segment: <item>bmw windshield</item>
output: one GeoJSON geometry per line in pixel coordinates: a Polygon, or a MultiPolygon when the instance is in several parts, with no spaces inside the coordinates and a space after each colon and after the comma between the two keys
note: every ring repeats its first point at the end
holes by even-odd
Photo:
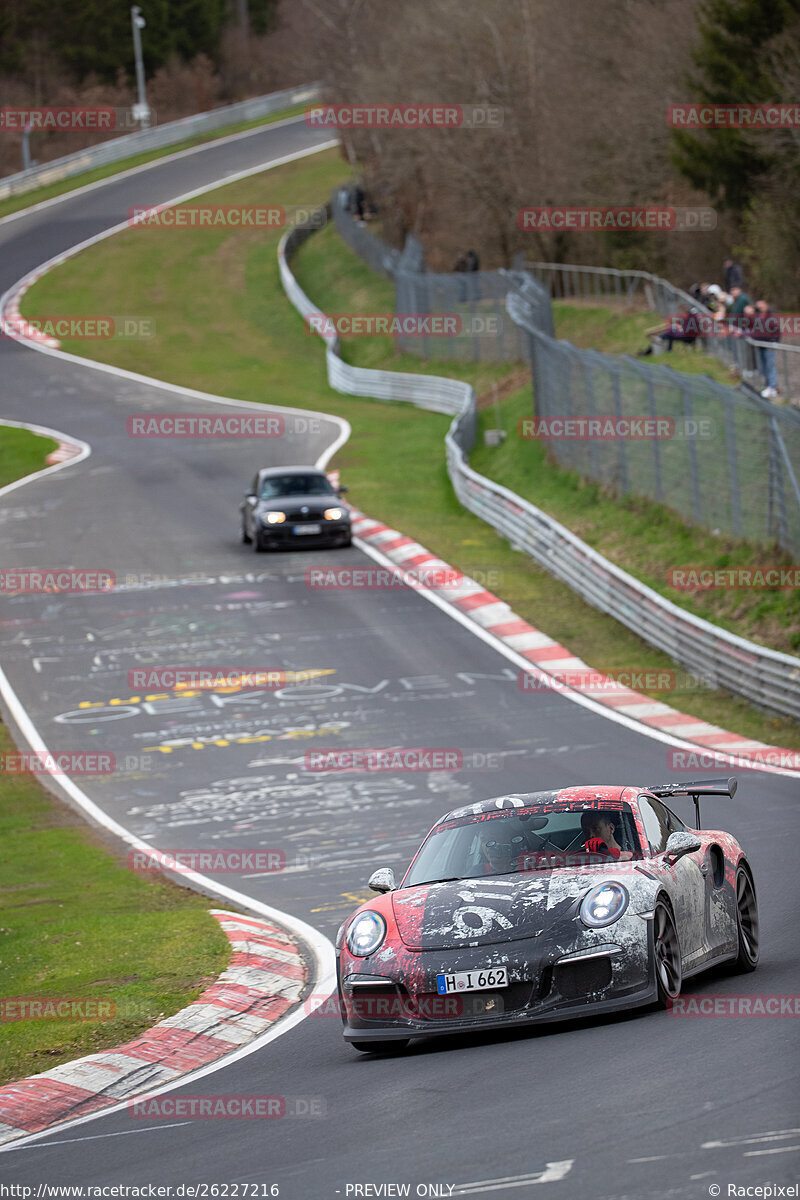
{"type": "Polygon", "coordinates": [[[326,496],[337,495],[327,478],[323,475],[305,474],[288,474],[268,477],[262,480],[261,489],[261,499],[270,500],[282,497],[293,496],[306,496],[313,495],[326,496]]]}

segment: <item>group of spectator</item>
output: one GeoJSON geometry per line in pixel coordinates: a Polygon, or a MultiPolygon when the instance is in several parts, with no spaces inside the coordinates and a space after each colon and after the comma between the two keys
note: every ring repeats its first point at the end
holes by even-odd
{"type": "MultiPolygon", "coordinates": [[[[730,256],[723,261],[724,285],[701,283],[693,285],[689,290],[690,295],[706,310],[710,311],[721,336],[749,337],[755,341],[759,365],[765,384],[761,394],[766,400],[778,397],[776,352],[773,347],[780,341],[780,323],[778,315],[762,297],[753,302],[745,290],[742,266],[730,256]]],[[[708,335],[701,327],[701,309],[690,308],[671,318],[667,326],[658,332],[658,339],[666,343],[669,351],[676,341],[691,345],[699,338],[708,335]]]]}

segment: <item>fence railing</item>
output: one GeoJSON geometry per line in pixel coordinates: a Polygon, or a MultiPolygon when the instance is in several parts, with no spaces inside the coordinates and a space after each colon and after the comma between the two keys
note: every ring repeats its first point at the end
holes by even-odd
{"type": "MultiPolygon", "coordinates": [[[[517,324],[510,318],[506,303],[507,295],[520,287],[525,277],[522,271],[433,272],[414,268],[422,256],[409,252],[413,245],[402,252],[389,246],[365,225],[354,219],[349,206],[350,188],[335,189],[331,199],[333,221],[341,237],[372,269],[393,281],[395,288],[395,310],[397,314],[445,314],[453,318],[450,332],[445,336],[426,335],[423,327],[420,333],[399,333],[396,339],[397,349],[425,359],[459,361],[524,361],[527,353],[526,341],[517,324]]],[[[536,305],[538,326],[553,334],[552,309],[548,292],[531,279],[530,302],[536,305]]]]}
{"type": "Polygon", "coordinates": [[[0,179],[0,199],[19,194],[145,152],[173,145],[198,135],[270,115],[295,105],[316,100],[318,93],[318,84],[311,84],[284,90],[264,96],[253,98],[112,139],[0,179]]]}
{"type": "MultiPolygon", "coordinates": [[[[708,316],[711,311],[688,293],[659,277],[643,271],[543,262],[523,263],[520,257],[520,265],[546,287],[553,298],[570,300],[592,298],[615,299],[631,304],[640,296],[649,308],[667,318],[691,307],[708,316]]],[[[707,352],[740,372],[743,379],[760,390],[763,385],[759,347],[775,351],[779,393],[788,399],[800,399],[800,346],[791,342],[773,343],[761,342],[754,338],[732,335],[703,338],[702,345],[707,352]]]]}
{"type": "MultiPolygon", "coordinates": [[[[456,494],[463,504],[593,606],[610,615],[712,686],[724,688],[767,710],[800,719],[800,659],[756,645],[684,611],[604,558],[548,514],[469,467],[468,456],[475,440],[477,425],[476,396],[469,384],[445,378],[354,367],[342,361],[335,331],[325,336],[329,384],[340,393],[410,402],[421,408],[454,414],[446,439],[447,469],[456,494]]],[[[292,272],[289,261],[313,231],[312,227],[290,230],[281,240],[279,255],[280,277],[288,297],[304,318],[314,315],[321,320],[323,315],[301,289],[292,272]]]]}

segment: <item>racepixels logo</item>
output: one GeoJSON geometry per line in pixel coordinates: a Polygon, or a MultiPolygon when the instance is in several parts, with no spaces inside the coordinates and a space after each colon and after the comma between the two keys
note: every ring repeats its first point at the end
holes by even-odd
{"type": "Polygon", "coordinates": [[[800,566],[782,567],[768,567],[715,568],[699,565],[689,565],[670,569],[667,575],[667,585],[677,590],[688,591],[753,589],[788,590],[800,587],[800,566]]]}
{"type": "Polygon", "coordinates": [[[99,569],[45,568],[1,568],[0,573],[0,594],[66,593],[94,593],[111,591],[115,585],[115,576],[113,572],[99,569]]]}
{"type": "Polygon", "coordinates": [[[273,1119],[311,1117],[317,1118],[326,1116],[327,1104],[324,1096],[246,1095],[167,1095],[155,1097],[141,1097],[127,1101],[128,1115],[134,1118],[239,1119],[273,1119]]]}
{"type": "Polygon", "coordinates": [[[796,770],[800,770],[800,751],[766,747],[758,749],[749,750],[746,755],[733,752],[726,754],[722,752],[672,750],[667,753],[667,768],[675,771],[688,770],[715,770],[719,768],[729,769],[732,765],[740,769],[752,768],[755,764],[796,770]]]}
{"type": "Polygon", "coordinates": [[[326,222],[325,210],[317,205],[262,206],[220,205],[199,205],[172,205],[135,206],[128,209],[127,223],[129,227],[173,229],[211,229],[220,228],[240,230],[254,229],[265,230],[284,229],[291,226],[301,225],[307,228],[321,228],[326,222]]]}
{"type": "Polygon", "coordinates": [[[668,106],[667,111],[667,123],[670,127],[690,130],[709,129],[744,129],[748,130],[783,129],[800,129],[800,104],[703,104],[691,103],[668,106]]]}
{"type": "Polygon", "coordinates": [[[377,772],[454,771],[464,769],[464,755],[459,749],[419,748],[382,748],[335,750],[331,749],[309,750],[304,757],[304,770],[311,772],[377,772]]]}
{"type": "Polygon", "coordinates": [[[716,424],[710,419],[691,420],[685,419],[676,422],[675,418],[646,416],[608,417],[552,417],[520,418],[517,423],[517,435],[525,440],[611,441],[674,440],[682,439],[713,438],[716,424]]]}
{"type": "MultiPolygon", "coordinates": [[[[0,108],[0,130],[7,132],[74,132],[97,131],[104,132],[137,130],[141,123],[134,115],[133,109],[106,106],[40,107],[18,108],[6,106],[0,108]]],[[[155,123],[155,114],[151,109],[150,114],[151,125],[155,123]]]]}
{"type": "Polygon", "coordinates": [[[496,128],[504,124],[504,111],[503,107],[483,104],[444,104],[392,103],[363,105],[337,104],[310,106],[304,114],[308,127],[352,130],[361,128],[382,129],[409,129],[413,130],[467,128],[474,129],[496,128]]]}
{"type": "Polygon", "coordinates": [[[116,760],[113,754],[95,751],[89,752],[74,751],[54,754],[49,752],[22,752],[0,756],[0,774],[19,775],[24,774],[70,776],[78,775],[93,776],[113,774],[116,769],[116,760]]]}
{"type": "Polygon", "coordinates": [[[162,852],[156,849],[130,851],[127,856],[127,865],[129,869],[138,873],[150,874],[165,870],[185,874],[189,872],[212,873],[278,873],[286,868],[286,855],[282,850],[272,849],[225,848],[225,850],[179,849],[162,852]]]}
{"type": "Polygon", "coordinates": [[[556,671],[551,674],[539,673],[523,670],[518,673],[517,682],[520,691],[537,693],[569,689],[596,694],[616,693],[623,689],[649,693],[656,692],[673,693],[700,692],[709,690],[712,686],[710,682],[686,672],[678,672],[671,670],[622,670],[606,674],[586,668],[572,671],[556,671]]]}
{"type": "Polygon", "coordinates": [[[94,341],[99,340],[130,340],[149,339],[157,336],[155,319],[148,317],[97,315],[85,316],[38,316],[9,318],[5,316],[0,323],[2,336],[14,340],[29,338],[34,334],[64,340],[94,341]]]}
{"type": "Polygon", "coordinates": [[[428,338],[433,337],[472,337],[483,334],[495,335],[500,332],[501,324],[499,317],[492,315],[427,314],[421,313],[312,313],[305,317],[306,334],[322,337],[329,340],[335,337],[371,337],[380,336],[428,338]]]}
{"type": "Polygon", "coordinates": [[[223,416],[210,416],[202,414],[136,414],[127,418],[126,430],[129,437],[152,438],[249,438],[257,437],[271,438],[284,436],[287,427],[282,414],[230,414],[223,416]]]}
{"type": "Polygon", "coordinates": [[[528,206],[517,211],[517,224],[521,231],[565,231],[584,232],[607,231],[656,231],[687,232],[708,231],[716,228],[717,214],[713,209],[704,207],[621,206],[528,206]]]}
{"type": "Polygon", "coordinates": [[[408,570],[377,568],[345,568],[336,570],[325,568],[308,568],[305,573],[305,585],[316,590],[394,590],[406,587],[441,589],[459,587],[464,581],[463,573],[449,568],[428,568],[423,567],[408,570]]]}
{"type": "Polygon", "coordinates": [[[113,1019],[117,1012],[115,1001],[107,997],[85,997],[24,995],[0,998],[0,1023],[33,1020],[95,1021],[113,1019]]]}
{"type": "Polygon", "coordinates": [[[751,995],[728,995],[715,994],[699,996],[679,997],[667,1001],[667,1009],[672,1017],[712,1017],[795,1018],[800,1017],[800,995],[761,994],[751,995]]]}

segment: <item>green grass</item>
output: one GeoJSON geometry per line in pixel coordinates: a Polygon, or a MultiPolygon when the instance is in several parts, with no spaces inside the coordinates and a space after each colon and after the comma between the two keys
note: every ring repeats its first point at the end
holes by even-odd
{"type": "Polygon", "coordinates": [[[269,116],[235,124],[186,139],[176,144],[141,153],[122,160],[89,170],[69,178],[0,200],[0,218],[38,203],[72,191],[91,183],[107,178],[133,168],[168,156],[191,147],[207,143],[232,134],[267,125],[303,113],[308,105],[301,104],[269,116]]]}
{"type": "MultiPolygon", "coordinates": [[[[7,1002],[15,997],[82,997],[108,1002],[111,1019],[85,1021],[54,1019],[4,1021],[0,1050],[0,1084],[15,1080],[83,1055],[121,1044],[189,1003],[227,967],[230,943],[208,911],[208,899],[168,881],[135,874],[126,868],[123,856],[108,849],[68,807],[53,799],[32,776],[0,774],[0,841],[4,858],[0,896],[0,993],[7,1002]]],[[[0,756],[16,752],[7,730],[0,725],[0,756]]]]}
{"type": "Polygon", "coordinates": [[[59,445],[54,439],[32,433],[28,430],[0,424],[0,488],[23,476],[39,470],[46,466],[46,458],[59,445]]]}
{"type": "MultiPolygon", "coordinates": [[[[588,606],[457,503],[446,472],[443,441],[450,419],[401,404],[344,397],[328,389],[321,343],[311,338],[281,290],[276,263],[277,234],[187,229],[171,234],[167,229],[128,230],[49,273],[24,297],[25,315],[106,311],[146,313],[156,318],[157,336],[144,342],[65,343],[65,349],[203,390],[244,399],[327,411],[347,418],[354,434],[336,457],[354,504],[421,541],[452,564],[468,572],[492,572],[488,585],[521,614],[600,670],[669,669],[670,661],[612,620],[588,606]]],[[[391,311],[391,292],[341,242],[331,229],[308,240],[294,264],[301,284],[317,305],[329,311],[391,311]]],[[[744,702],[720,693],[659,697],[714,723],[767,742],[800,748],[800,725],[758,713],[744,702]]],[[[346,340],[342,351],[349,362],[467,377],[482,394],[497,380],[509,394],[521,388],[527,373],[492,364],[428,364],[396,354],[389,340],[346,340]]],[[[269,179],[270,202],[285,204],[327,195],[342,178],[342,162],[336,153],[330,152],[272,170],[269,179]]],[[[253,177],[213,193],[222,203],[257,203],[264,190],[264,177],[253,177]]]]}

